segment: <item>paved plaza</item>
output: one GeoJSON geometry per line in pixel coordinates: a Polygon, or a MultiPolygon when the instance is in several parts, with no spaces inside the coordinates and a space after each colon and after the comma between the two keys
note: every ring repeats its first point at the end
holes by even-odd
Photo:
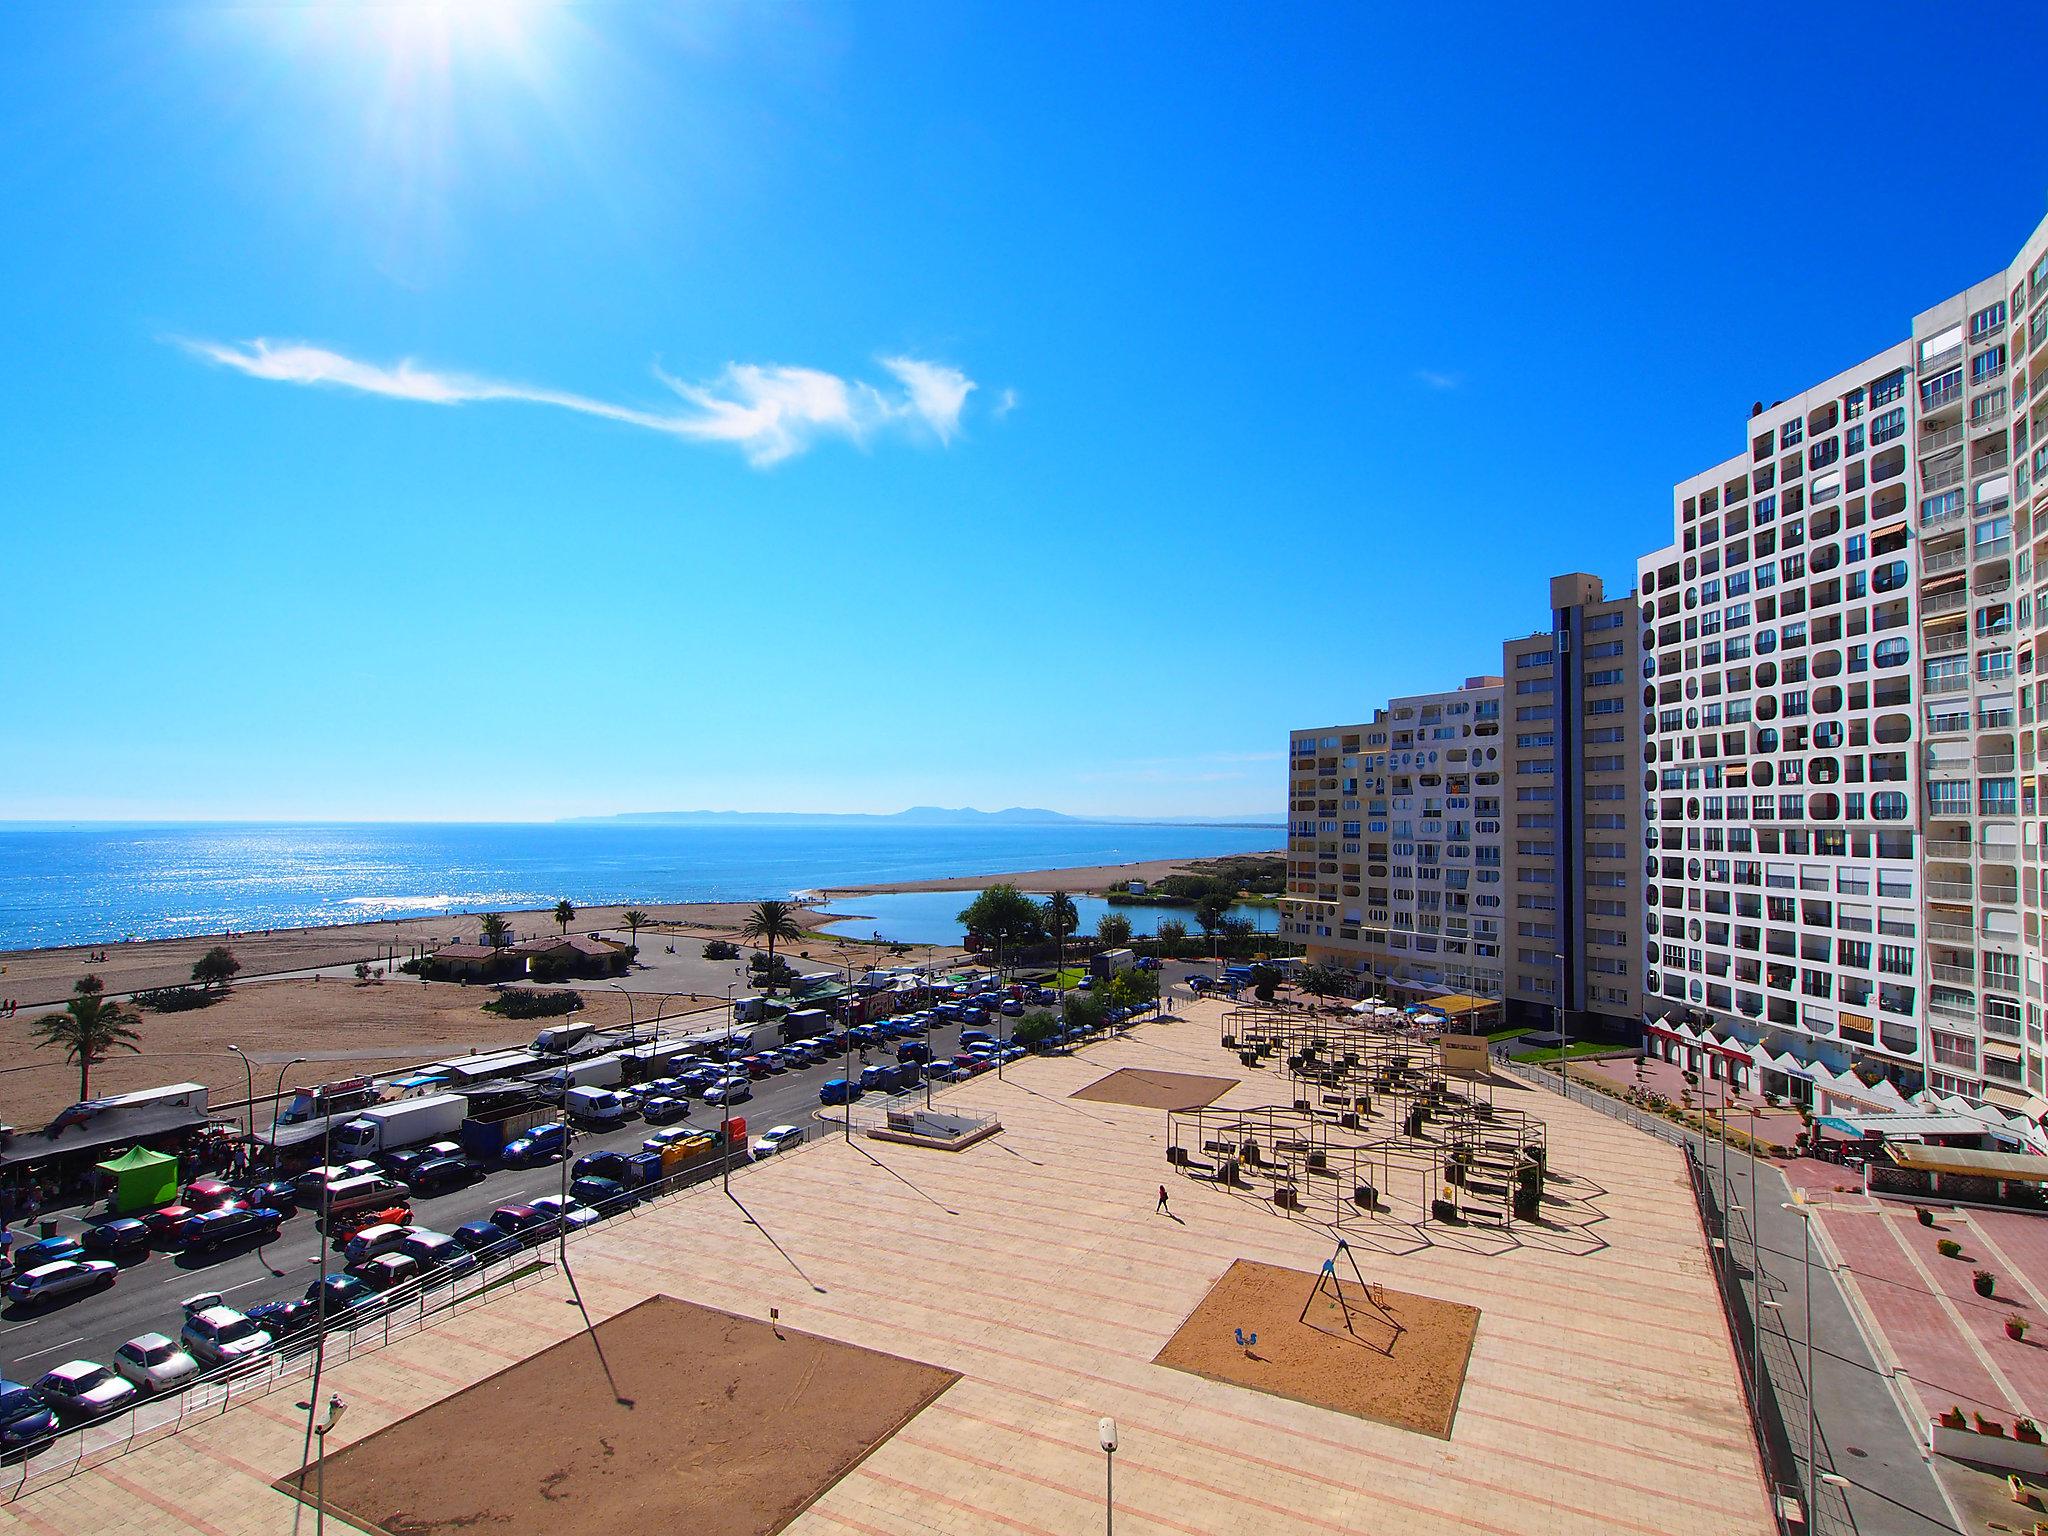
{"type": "MultiPolygon", "coordinates": [[[[828,1137],[736,1176],[730,1200],[714,1184],[598,1228],[568,1250],[583,1304],[599,1320],[663,1294],[820,1335],[958,1372],[961,1377],[788,1527],[800,1533],[1009,1532],[1043,1536],[1098,1529],[1105,1491],[1097,1419],[1117,1419],[1116,1529],[1132,1533],[1475,1531],[1510,1536],[1571,1532],[1740,1536],[1773,1528],[1680,1152],[1586,1107],[1517,1085],[1494,1092],[1547,1120],[1551,1164],[1599,1206],[1598,1247],[1474,1244],[1443,1228],[1429,1246],[1397,1254],[1359,1250],[1369,1283],[1479,1308],[1477,1332],[1452,1434],[1446,1441],[1162,1366],[1154,1359],[1235,1259],[1314,1271],[1333,1249],[1326,1231],[1169,1171],[1163,1111],[1069,1097],[1113,1069],[1139,1068],[1236,1077],[1223,1105],[1285,1102],[1283,1082],[1218,1048],[1218,1008],[1203,1004],[1183,1023],[1152,1024],[1069,1058],[1030,1059],[942,1094],[1001,1114],[1003,1134],[958,1153],[828,1137]],[[1171,1215],[1153,1210],[1162,1181],[1171,1187],[1171,1215]]],[[[0,1529],[83,1536],[148,1529],[235,1536],[291,1530],[296,1503],[269,1485],[299,1466],[304,1381],[0,1507],[0,1529]]],[[[352,1405],[334,1446],[360,1439],[576,1333],[584,1320],[560,1275],[331,1370],[326,1382],[352,1405]]]]}

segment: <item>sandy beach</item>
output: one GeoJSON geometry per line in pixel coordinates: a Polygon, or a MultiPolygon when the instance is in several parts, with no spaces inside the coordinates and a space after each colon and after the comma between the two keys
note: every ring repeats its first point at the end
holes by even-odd
{"type": "MultiPolygon", "coordinates": [[[[977,890],[998,883],[1011,883],[1027,893],[1042,895],[1060,891],[1073,895],[1099,895],[1130,880],[1155,881],[1171,874],[1197,872],[1213,859],[1166,859],[1107,865],[992,873],[969,876],[822,888],[812,894],[841,899],[863,895],[934,891],[977,890]]],[[[1251,852],[1238,857],[1281,857],[1285,850],[1251,852]]]]}

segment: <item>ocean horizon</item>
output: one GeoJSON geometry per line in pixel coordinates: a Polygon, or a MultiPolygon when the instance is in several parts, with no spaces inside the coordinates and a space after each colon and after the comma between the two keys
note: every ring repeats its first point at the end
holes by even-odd
{"type": "Polygon", "coordinates": [[[1267,851],[1284,841],[1284,827],[1185,824],[1071,823],[970,825],[568,822],[536,823],[46,823],[0,822],[0,949],[20,949],[542,906],[567,898],[580,906],[764,899],[827,887],[1267,851]]]}

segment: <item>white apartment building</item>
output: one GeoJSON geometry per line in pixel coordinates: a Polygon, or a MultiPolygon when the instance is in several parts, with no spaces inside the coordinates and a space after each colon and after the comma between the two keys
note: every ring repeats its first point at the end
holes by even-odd
{"type": "Polygon", "coordinates": [[[1921,1094],[1985,1105],[2037,1124],[2043,1110],[2041,868],[2048,840],[2038,819],[2036,716],[2044,702],[2033,672],[2035,531],[2030,488],[2042,485],[2040,385],[2048,368],[2048,221],[2008,269],[1920,314],[1902,341],[1794,397],[1752,411],[1744,451],[1674,488],[1672,544],[1639,560],[1644,754],[1644,989],[1652,1045],[1697,1067],[1815,1102],[1892,1106],[1921,1094]]]}
{"type": "Polygon", "coordinates": [[[1459,690],[1393,699],[1366,723],[1292,732],[1290,738],[1289,893],[1282,901],[1282,932],[1306,945],[1309,957],[1420,995],[1451,992],[1502,997],[1502,678],[1472,677],[1459,690]]]}

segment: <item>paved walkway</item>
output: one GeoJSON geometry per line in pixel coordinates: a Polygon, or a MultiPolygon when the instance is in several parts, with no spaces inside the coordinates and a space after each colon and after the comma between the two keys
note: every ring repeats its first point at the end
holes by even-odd
{"type": "MultiPolygon", "coordinates": [[[[1172,1179],[1175,1221],[1152,1211],[1166,1169],[1161,1112],[1070,1099],[1069,1094],[1116,1067],[1158,1067],[1244,1078],[1225,1104],[1285,1102],[1281,1083],[1219,1050],[1217,1008],[1202,1004],[1188,1023],[1153,1025],[1071,1057],[1026,1061],[963,1090],[1003,1115],[1004,1134],[960,1154],[826,1139],[746,1171],[728,1199],[709,1186],[595,1230],[569,1250],[585,1303],[601,1318],[661,1292],[759,1317],[778,1306],[784,1324],[953,1368],[964,1377],[790,1526],[798,1534],[999,1531],[1048,1536],[1093,1529],[1103,1516],[1098,1416],[1117,1418],[1116,1526],[1131,1534],[1487,1532],[1489,1536],[1758,1536],[1772,1525],[1681,1154],[1591,1109],[1518,1085],[1496,1092],[1548,1122],[1551,1164],[1603,1213],[1593,1251],[1544,1246],[1541,1227],[1506,1252],[1452,1231],[1414,1252],[1359,1254],[1372,1281],[1476,1305],[1482,1316],[1453,1434],[1441,1441],[1156,1366],[1152,1357],[1236,1257],[1312,1270],[1332,1251],[1328,1232],[1212,1186],[1172,1179]]],[[[238,1535],[289,1530],[294,1507],[267,1484],[297,1466],[303,1422],[289,1389],[0,1508],[0,1529],[83,1536],[150,1528],[238,1535]]],[[[471,1311],[329,1374],[353,1408],[335,1443],[365,1435],[569,1334],[579,1317],[553,1282],[471,1311]]]]}

